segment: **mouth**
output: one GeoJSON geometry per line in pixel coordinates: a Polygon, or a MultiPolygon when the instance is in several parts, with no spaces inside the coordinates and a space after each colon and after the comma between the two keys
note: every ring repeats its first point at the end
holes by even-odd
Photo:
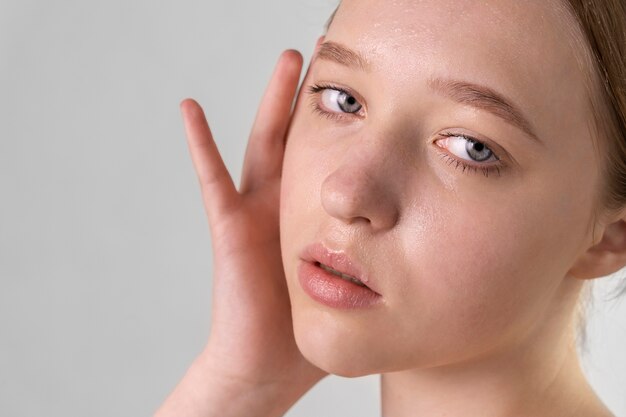
{"type": "Polygon", "coordinates": [[[336,265],[330,266],[315,260],[303,261],[298,266],[298,280],[303,291],[313,300],[332,308],[344,310],[350,310],[380,307],[383,303],[383,297],[365,284],[361,278],[341,272],[336,265]]]}
{"type": "Polygon", "coordinates": [[[301,259],[309,264],[313,267],[321,269],[330,276],[338,278],[342,280],[371,291],[380,295],[377,287],[378,283],[374,282],[371,278],[367,270],[360,262],[359,258],[355,256],[351,250],[345,249],[331,249],[320,242],[316,242],[307,246],[300,254],[301,259]]]}
{"type": "Polygon", "coordinates": [[[336,276],[340,277],[340,278],[353,283],[360,286],[368,288],[362,281],[355,277],[345,274],[330,267],[319,262],[315,262],[314,265],[320,267],[325,270],[336,276]]]}

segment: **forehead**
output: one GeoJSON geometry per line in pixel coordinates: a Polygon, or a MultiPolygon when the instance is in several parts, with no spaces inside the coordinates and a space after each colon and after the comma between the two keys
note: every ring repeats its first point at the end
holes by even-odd
{"type": "Polygon", "coordinates": [[[537,124],[553,122],[554,106],[565,106],[572,112],[587,110],[587,92],[576,45],[582,45],[573,18],[561,0],[530,1],[525,0],[391,0],[344,0],[327,35],[327,40],[336,40],[366,56],[374,73],[384,73],[386,79],[397,83],[398,89],[406,87],[406,83],[434,76],[466,80],[491,87],[514,100],[535,118],[537,124]]]}

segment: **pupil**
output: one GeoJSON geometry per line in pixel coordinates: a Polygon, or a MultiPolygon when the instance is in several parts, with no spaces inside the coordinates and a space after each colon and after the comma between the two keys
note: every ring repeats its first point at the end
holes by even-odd
{"type": "Polygon", "coordinates": [[[347,101],[349,103],[347,104],[353,105],[357,102],[356,101],[354,97],[349,97],[347,101]]]}
{"type": "Polygon", "coordinates": [[[483,150],[484,149],[484,145],[481,143],[475,143],[474,146],[475,150],[479,152],[483,150]]]}

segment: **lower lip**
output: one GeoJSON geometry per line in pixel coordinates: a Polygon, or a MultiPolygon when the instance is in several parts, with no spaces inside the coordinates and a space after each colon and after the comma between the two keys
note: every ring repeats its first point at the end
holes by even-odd
{"type": "Polygon", "coordinates": [[[349,309],[373,307],[381,302],[382,298],[379,294],[366,287],[361,286],[341,278],[331,273],[312,263],[303,261],[299,266],[298,271],[299,281],[304,291],[313,299],[321,303],[330,307],[344,309],[349,309]]]}

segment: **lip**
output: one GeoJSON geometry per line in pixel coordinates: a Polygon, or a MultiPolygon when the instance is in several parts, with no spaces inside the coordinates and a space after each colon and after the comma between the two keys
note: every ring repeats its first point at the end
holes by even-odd
{"type": "Polygon", "coordinates": [[[372,285],[371,279],[359,264],[343,250],[331,250],[319,242],[306,247],[300,257],[303,262],[298,267],[298,277],[303,290],[313,299],[323,304],[336,308],[361,308],[376,305],[382,300],[382,296],[372,285]],[[321,268],[320,263],[342,273],[356,278],[367,286],[364,287],[343,279],[321,268]]]}
{"type": "Polygon", "coordinates": [[[302,260],[307,262],[314,263],[318,262],[330,267],[335,270],[347,275],[354,277],[369,287],[369,278],[358,263],[343,250],[333,250],[329,249],[321,243],[313,243],[305,248],[301,255],[302,260]]]}

